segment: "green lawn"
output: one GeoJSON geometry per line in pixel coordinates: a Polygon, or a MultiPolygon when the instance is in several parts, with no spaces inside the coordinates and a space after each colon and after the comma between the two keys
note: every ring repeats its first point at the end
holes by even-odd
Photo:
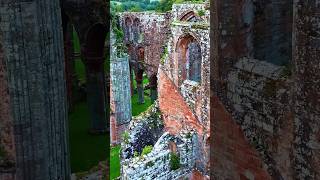
{"type": "Polygon", "coordinates": [[[101,161],[107,160],[107,152],[109,144],[109,139],[107,135],[91,135],[87,132],[90,126],[88,110],[87,105],[84,101],[75,105],[73,112],[69,113],[69,136],[70,154],[71,168],[72,172],[77,172],[86,171],[97,165],[101,161]]]}
{"type": "Polygon", "coordinates": [[[110,178],[111,180],[116,178],[120,176],[120,145],[112,147],[111,146],[110,157],[110,178]]]}
{"type": "MultiPolygon", "coordinates": [[[[152,103],[151,102],[150,96],[150,91],[149,89],[144,91],[145,93],[145,94],[144,98],[145,102],[144,104],[139,104],[138,101],[138,97],[137,93],[134,93],[131,100],[132,100],[132,115],[135,116],[136,116],[143,112],[147,110],[148,108],[152,103]]],[[[143,78],[143,84],[145,85],[149,83],[148,77],[144,75],[143,78]]],[[[136,88],[136,81],[133,81],[133,87],[136,88]]],[[[135,79],[134,76],[133,79],[135,79]]]]}
{"type": "MultiPolygon", "coordinates": [[[[138,95],[136,94],[135,93],[132,97],[132,115],[135,116],[136,116],[143,112],[147,110],[150,105],[152,104],[151,101],[150,96],[145,95],[144,97],[145,103],[143,104],[139,104],[138,101],[138,95]]],[[[145,90],[145,92],[149,91],[150,90],[145,90]]]]}

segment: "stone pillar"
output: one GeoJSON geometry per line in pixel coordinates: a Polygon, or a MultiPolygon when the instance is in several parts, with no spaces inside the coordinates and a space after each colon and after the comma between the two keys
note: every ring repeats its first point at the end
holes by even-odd
{"type": "Polygon", "coordinates": [[[157,77],[156,75],[152,75],[150,78],[149,82],[150,92],[150,96],[152,104],[155,100],[156,100],[158,95],[157,88],[157,77]]]}
{"type": "Polygon", "coordinates": [[[139,104],[144,104],[145,100],[144,102],[144,93],[143,78],[143,70],[138,70],[138,72],[136,72],[136,77],[135,75],[137,87],[138,101],[139,104]]]}
{"type": "Polygon", "coordinates": [[[74,58],[74,54],[73,35],[73,27],[71,23],[69,22],[68,22],[63,25],[65,25],[64,30],[64,44],[65,60],[65,64],[66,82],[67,90],[68,106],[68,110],[72,109],[73,108],[74,100],[73,96],[74,86],[74,79],[75,75],[74,71],[75,65],[74,58]]]}
{"type": "Polygon", "coordinates": [[[107,102],[106,93],[106,83],[104,68],[105,57],[104,54],[104,48],[107,28],[103,24],[97,23],[88,29],[88,32],[85,38],[85,44],[82,44],[82,53],[84,58],[84,62],[86,70],[86,80],[87,102],[89,110],[91,124],[90,131],[91,133],[96,134],[106,133],[108,131],[107,127],[108,123],[106,116],[106,100],[107,102]]]}
{"type": "Polygon", "coordinates": [[[90,116],[91,125],[90,130],[91,133],[96,134],[105,133],[107,129],[106,108],[106,97],[105,92],[106,94],[105,82],[104,63],[103,65],[104,59],[104,57],[100,57],[100,59],[92,59],[92,57],[90,57],[86,56],[85,67],[86,65],[86,82],[87,100],[90,116]]]}
{"type": "Polygon", "coordinates": [[[320,97],[319,84],[320,75],[319,71],[320,43],[320,28],[319,24],[320,20],[320,6],[319,1],[294,0],[294,5],[293,52],[295,83],[293,97],[295,116],[294,122],[295,122],[294,158],[294,163],[295,177],[298,179],[316,179],[320,177],[319,152],[320,142],[319,144],[320,124],[320,105],[319,101],[320,97]]]}
{"type": "Polygon", "coordinates": [[[111,61],[111,67],[110,71],[111,81],[112,86],[111,87],[112,90],[111,95],[111,108],[113,113],[113,117],[111,117],[111,124],[113,132],[112,133],[113,139],[117,141],[116,143],[119,143],[120,137],[128,123],[131,121],[132,113],[131,99],[130,84],[130,71],[128,59],[127,57],[121,58],[113,57],[111,61]]]}
{"type": "Polygon", "coordinates": [[[134,94],[134,88],[133,81],[134,81],[133,77],[133,73],[134,73],[131,67],[130,68],[130,82],[131,96],[135,95],[134,94]]]}
{"type": "Polygon", "coordinates": [[[68,132],[67,125],[67,101],[64,69],[63,36],[61,22],[61,12],[60,5],[58,0],[35,0],[21,1],[1,0],[0,5],[1,18],[0,21],[0,32],[3,43],[4,59],[6,63],[11,109],[12,119],[13,117],[14,138],[16,153],[15,179],[50,180],[63,180],[70,179],[69,156],[67,137],[68,132]]]}

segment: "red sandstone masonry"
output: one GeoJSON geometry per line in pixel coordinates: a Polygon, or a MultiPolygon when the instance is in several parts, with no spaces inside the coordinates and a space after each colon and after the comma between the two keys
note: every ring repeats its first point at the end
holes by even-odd
{"type": "Polygon", "coordinates": [[[170,133],[175,134],[184,129],[192,128],[196,130],[201,136],[203,133],[203,128],[200,123],[192,113],[189,107],[185,102],[183,98],[174,84],[165,74],[160,68],[159,73],[159,103],[160,109],[163,115],[165,125],[165,129],[170,133]]]}
{"type": "Polygon", "coordinates": [[[242,131],[239,125],[232,119],[230,115],[225,109],[217,97],[213,97],[212,107],[213,117],[213,143],[211,151],[211,155],[213,160],[213,170],[217,178],[221,177],[235,179],[245,179],[245,175],[246,171],[251,173],[254,177],[255,180],[267,180],[271,178],[263,166],[263,163],[256,150],[249,144],[242,131]]]}

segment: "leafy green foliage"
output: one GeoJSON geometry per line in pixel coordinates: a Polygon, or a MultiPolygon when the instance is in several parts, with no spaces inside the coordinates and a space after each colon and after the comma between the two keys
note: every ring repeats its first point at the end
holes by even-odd
{"type": "Polygon", "coordinates": [[[146,168],[154,166],[154,162],[152,161],[150,161],[146,163],[146,168]]]}
{"type": "Polygon", "coordinates": [[[157,7],[156,6],[156,11],[160,12],[164,12],[171,11],[172,7],[173,3],[174,5],[174,0],[160,0],[160,1],[157,7]]]}
{"type": "Polygon", "coordinates": [[[204,16],[205,15],[205,11],[204,10],[200,10],[196,13],[200,16],[204,16]]]}
{"type": "Polygon", "coordinates": [[[139,6],[137,5],[133,5],[135,6],[131,7],[129,11],[132,12],[141,12],[142,10],[143,9],[139,6]]]}
{"type": "Polygon", "coordinates": [[[129,142],[130,136],[128,131],[126,131],[122,134],[122,138],[125,144],[128,144],[129,142]]]}
{"type": "Polygon", "coordinates": [[[134,157],[138,157],[139,155],[140,154],[136,151],[134,151],[134,157]]]}
{"type": "Polygon", "coordinates": [[[158,1],[154,1],[150,2],[150,0],[138,0],[134,1],[130,0],[128,1],[121,0],[117,0],[119,1],[111,1],[111,7],[112,11],[119,12],[124,12],[129,11],[133,12],[148,11],[154,11],[159,3],[158,1]]]}
{"type": "Polygon", "coordinates": [[[171,170],[175,170],[180,168],[180,158],[176,153],[172,152],[170,154],[170,168],[171,170]]]}
{"type": "Polygon", "coordinates": [[[144,147],[142,151],[141,156],[146,155],[150,153],[152,151],[153,147],[152,145],[148,145],[144,147]]]}

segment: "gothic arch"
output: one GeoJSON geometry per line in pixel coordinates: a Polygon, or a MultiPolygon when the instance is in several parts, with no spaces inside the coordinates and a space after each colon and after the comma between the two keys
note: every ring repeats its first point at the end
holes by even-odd
{"type": "Polygon", "coordinates": [[[178,71],[182,73],[178,75],[178,85],[181,85],[182,82],[187,79],[192,81],[199,82],[201,81],[201,66],[202,60],[201,51],[201,47],[199,42],[195,37],[190,34],[185,34],[180,37],[177,42],[175,51],[176,55],[176,63],[178,63],[178,71]]]}
{"type": "Polygon", "coordinates": [[[86,45],[85,55],[87,59],[90,58],[90,60],[103,60],[104,53],[104,49],[106,34],[107,33],[106,29],[103,24],[99,23],[97,23],[93,25],[89,29],[86,35],[86,42],[85,47],[86,45]]]}
{"type": "Polygon", "coordinates": [[[134,42],[138,42],[140,34],[140,20],[137,18],[136,17],[133,21],[132,30],[133,38],[134,42]]]}

